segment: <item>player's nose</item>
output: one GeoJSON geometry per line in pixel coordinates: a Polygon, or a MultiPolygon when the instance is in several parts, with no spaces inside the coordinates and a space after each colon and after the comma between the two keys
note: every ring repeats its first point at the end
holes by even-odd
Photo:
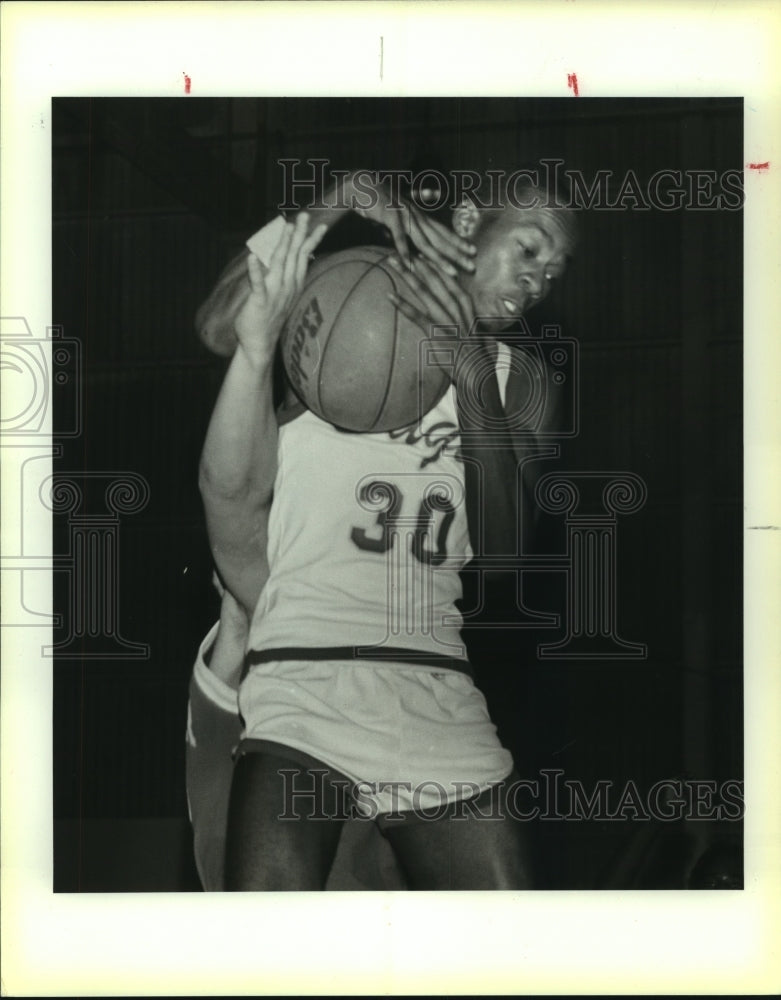
{"type": "Polygon", "coordinates": [[[539,298],[543,294],[545,279],[545,273],[543,265],[536,262],[524,270],[519,277],[519,283],[526,296],[533,299],[539,298]]]}

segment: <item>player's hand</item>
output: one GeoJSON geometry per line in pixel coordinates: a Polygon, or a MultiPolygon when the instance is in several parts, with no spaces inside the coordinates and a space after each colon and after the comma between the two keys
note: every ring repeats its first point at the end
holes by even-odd
{"type": "Polygon", "coordinates": [[[425,260],[417,257],[407,269],[396,258],[389,258],[391,263],[405,288],[409,290],[414,301],[396,293],[389,293],[389,298],[400,312],[432,337],[437,337],[436,328],[449,328],[442,332],[450,336],[456,336],[461,342],[458,349],[455,364],[447,369],[453,381],[460,385],[463,379],[473,376],[479,377],[487,365],[493,367],[484,339],[474,337],[476,326],[472,299],[449,274],[444,273],[425,260]]]}
{"type": "Polygon", "coordinates": [[[277,246],[266,269],[254,254],[249,255],[247,265],[251,292],[236,318],[235,327],[240,346],[253,364],[264,367],[271,364],[278,339],[285,322],[301,291],[311,254],[328,230],[325,224],[318,226],[307,236],[309,218],[306,212],[300,212],[293,223],[286,223],[277,246]]]}
{"type": "Polygon", "coordinates": [[[476,248],[467,240],[459,236],[449,228],[436,221],[428,214],[410,201],[402,200],[399,208],[388,205],[389,193],[380,185],[375,191],[374,205],[369,209],[360,209],[361,215],[385,226],[390,232],[397,252],[403,264],[410,265],[410,255],[407,242],[407,236],[421,255],[436,264],[443,272],[455,277],[459,269],[473,271],[475,266],[474,259],[476,248]]]}
{"type": "Polygon", "coordinates": [[[395,257],[388,258],[402,284],[411,294],[410,298],[391,292],[389,298],[400,312],[431,335],[431,326],[457,327],[459,338],[466,339],[473,331],[475,321],[473,304],[471,298],[452,276],[422,258],[416,258],[406,267],[395,257]]]}

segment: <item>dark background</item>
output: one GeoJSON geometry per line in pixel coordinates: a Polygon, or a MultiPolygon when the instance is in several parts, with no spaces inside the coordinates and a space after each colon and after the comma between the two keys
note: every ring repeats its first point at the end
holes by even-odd
{"type": "MultiPolygon", "coordinates": [[[[55,398],[63,422],[81,392],[84,433],[63,441],[59,472],[134,472],[149,483],[149,504],[119,521],[119,632],[125,641],[148,644],[148,658],[86,658],[73,646],[54,663],[54,888],[65,892],[198,889],[191,857],[183,776],[187,686],[197,645],[218,611],[196,480],[199,451],[225,364],[199,346],[192,317],[222,267],[249,235],[272,217],[281,195],[279,157],[327,157],[335,167],[477,169],[558,157],[591,180],[598,169],[613,171],[613,190],[631,168],[642,182],[659,169],[742,170],[742,100],[444,99],[57,99],[53,101],[53,322],[82,344],[82,369],[55,398]]],[[[535,645],[560,639],[562,631],[477,630],[470,640],[493,715],[523,777],[557,767],[590,789],[598,779],[636,783],[641,790],[664,778],[731,780],[742,777],[742,399],[742,213],[731,210],[581,212],[581,241],[575,262],[549,300],[528,315],[530,326],[553,321],[580,344],[580,432],[546,470],[627,471],[643,477],[649,493],[644,508],[618,522],[618,632],[626,640],[648,644],[646,660],[538,661],[535,645]]],[[[673,887],[699,884],[691,869],[707,848],[719,852],[722,872],[740,876],[741,824],[592,821],[533,824],[542,888],[673,887]]],[[[564,583],[550,574],[536,581],[539,609],[561,610],[564,583]]],[[[329,236],[331,248],[357,240],[378,242],[383,234],[350,221],[329,236]]],[[[58,640],[70,636],[68,574],[55,574],[55,601],[64,618],[58,640]]],[[[563,526],[549,517],[543,542],[561,551],[563,526]]],[[[68,550],[68,521],[55,516],[55,552],[68,550]]],[[[493,595],[493,608],[510,611],[502,595],[493,595]]]]}

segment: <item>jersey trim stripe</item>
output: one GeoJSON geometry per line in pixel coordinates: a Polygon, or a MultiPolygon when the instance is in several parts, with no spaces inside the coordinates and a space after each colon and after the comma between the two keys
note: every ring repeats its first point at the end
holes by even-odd
{"type": "Polygon", "coordinates": [[[249,667],[257,664],[288,660],[345,660],[349,661],[365,660],[373,663],[387,661],[437,668],[450,669],[473,676],[472,666],[467,660],[442,654],[397,647],[378,647],[345,646],[341,647],[280,647],[261,650],[252,649],[247,652],[245,666],[249,667]]]}

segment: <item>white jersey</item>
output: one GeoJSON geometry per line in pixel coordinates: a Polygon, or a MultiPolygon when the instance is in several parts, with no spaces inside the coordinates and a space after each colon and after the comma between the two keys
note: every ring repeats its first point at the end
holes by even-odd
{"type": "MultiPolygon", "coordinates": [[[[455,604],[462,594],[459,572],[471,558],[454,388],[450,387],[442,399],[417,425],[386,433],[356,433],[341,431],[307,410],[279,427],[278,466],[268,530],[269,577],[254,614],[249,639],[250,661],[317,658],[378,659],[447,666],[469,671],[460,631],[463,620],[455,604]]],[[[507,378],[499,365],[500,390],[507,378]]]]}

